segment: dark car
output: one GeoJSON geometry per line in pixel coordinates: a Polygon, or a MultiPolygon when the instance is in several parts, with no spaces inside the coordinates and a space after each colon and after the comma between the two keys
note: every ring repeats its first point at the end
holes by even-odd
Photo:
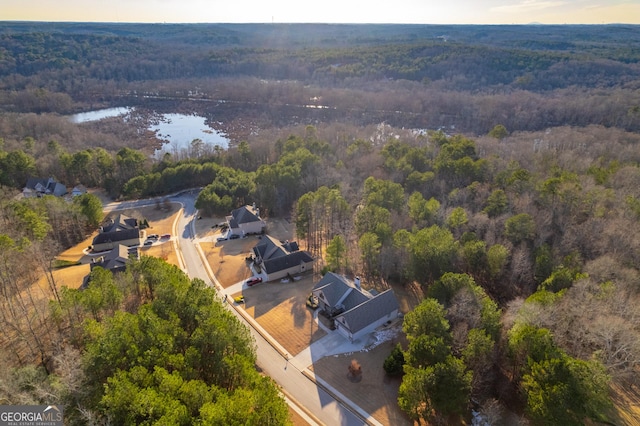
{"type": "Polygon", "coordinates": [[[148,246],[153,244],[154,242],[153,240],[147,239],[144,243],[145,246],[148,246]]]}
{"type": "Polygon", "coordinates": [[[241,237],[237,234],[233,234],[228,238],[231,239],[237,239],[241,237]]]}
{"type": "Polygon", "coordinates": [[[252,286],[262,282],[264,280],[260,277],[253,277],[249,279],[246,282],[248,286],[252,286]]]}

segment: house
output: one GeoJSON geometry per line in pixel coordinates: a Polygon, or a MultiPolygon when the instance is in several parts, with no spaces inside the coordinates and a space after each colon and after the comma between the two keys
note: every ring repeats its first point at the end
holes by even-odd
{"type": "Polygon", "coordinates": [[[87,189],[82,185],[77,185],[72,189],[71,194],[72,197],[76,197],[87,193],[87,189]]]}
{"type": "Polygon", "coordinates": [[[254,203],[252,206],[246,205],[236,209],[231,212],[231,215],[226,217],[226,221],[229,229],[229,236],[234,234],[242,236],[254,234],[259,234],[263,233],[266,227],[266,223],[259,217],[259,210],[254,203]]]}
{"type": "Polygon", "coordinates": [[[101,227],[99,234],[93,239],[93,252],[99,252],[111,250],[120,244],[128,247],[141,245],[141,232],[138,226],[138,220],[121,214],[111,220],[101,227]]]}
{"type": "Polygon", "coordinates": [[[65,195],[67,191],[66,186],[56,181],[53,177],[47,179],[35,178],[29,178],[23,190],[23,196],[27,198],[34,197],[41,197],[45,195],[61,196],[65,195]]]}
{"type": "Polygon", "coordinates": [[[312,269],[314,260],[312,256],[306,251],[300,251],[297,242],[282,242],[266,234],[253,249],[254,259],[254,265],[260,269],[262,274],[267,276],[265,281],[271,281],[286,277],[290,275],[302,273],[312,269]]]}
{"type": "Polygon", "coordinates": [[[112,272],[119,272],[125,270],[126,267],[130,260],[129,247],[119,244],[103,256],[102,256],[94,260],[91,264],[91,270],[99,266],[112,272]]]}
{"type": "Polygon", "coordinates": [[[399,305],[394,293],[390,289],[380,293],[369,292],[361,288],[357,277],[354,283],[343,276],[328,271],[319,282],[315,284],[312,293],[318,300],[320,309],[328,316],[333,319],[337,330],[344,336],[352,341],[357,339],[371,332],[380,326],[399,317],[399,305]]]}
{"type": "Polygon", "coordinates": [[[116,219],[110,218],[101,228],[102,233],[116,232],[126,230],[135,229],[139,229],[138,219],[130,217],[123,214],[120,214],[114,218],[116,219]]]}

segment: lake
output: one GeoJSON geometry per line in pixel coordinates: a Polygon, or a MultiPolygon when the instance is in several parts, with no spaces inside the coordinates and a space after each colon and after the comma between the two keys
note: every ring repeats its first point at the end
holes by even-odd
{"type": "MultiPolygon", "coordinates": [[[[159,114],[157,121],[147,129],[156,132],[157,137],[165,142],[162,149],[156,151],[156,156],[160,156],[167,152],[175,154],[191,150],[191,142],[196,139],[200,139],[206,147],[220,146],[226,149],[229,145],[229,139],[206,124],[206,118],[196,115],[189,115],[173,113],[159,114]]],[[[81,113],[70,116],[70,120],[75,123],[84,123],[122,115],[123,119],[135,109],[128,107],[118,107],[98,110],[81,113]]]]}

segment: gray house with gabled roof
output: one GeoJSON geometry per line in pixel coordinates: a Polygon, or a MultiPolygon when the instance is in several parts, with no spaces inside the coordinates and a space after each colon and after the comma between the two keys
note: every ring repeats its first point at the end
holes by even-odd
{"type": "Polygon", "coordinates": [[[399,304],[392,290],[389,289],[374,296],[362,303],[336,316],[334,322],[338,331],[352,341],[357,339],[365,334],[373,331],[378,327],[397,318],[399,314],[399,304]]]}
{"type": "Polygon", "coordinates": [[[254,258],[254,264],[260,268],[262,274],[266,277],[265,281],[271,281],[293,275],[302,273],[312,269],[314,260],[312,256],[306,251],[299,250],[298,244],[294,242],[281,242],[270,236],[266,235],[261,237],[260,242],[253,248],[254,258]]]}
{"type": "Polygon", "coordinates": [[[226,220],[229,228],[229,235],[234,234],[242,236],[254,234],[259,234],[263,233],[266,227],[266,223],[260,218],[259,211],[255,204],[251,206],[247,205],[233,210],[230,216],[226,216],[226,220]]]}
{"type": "Polygon", "coordinates": [[[37,178],[29,178],[23,190],[23,196],[28,198],[33,197],[41,197],[46,195],[61,196],[65,195],[67,191],[66,186],[56,181],[53,177],[47,179],[37,178]]]}
{"type": "Polygon", "coordinates": [[[95,267],[99,266],[112,272],[119,272],[124,270],[130,261],[129,247],[119,244],[107,253],[99,258],[92,262],[90,267],[92,271],[95,267]]]}
{"type": "Polygon", "coordinates": [[[123,214],[119,214],[113,219],[109,219],[106,224],[101,227],[101,232],[104,233],[115,232],[124,230],[137,229],[138,227],[138,220],[123,214]]]}
{"type": "Polygon", "coordinates": [[[121,214],[111,220],[101,227],[100,233],[93,239],[93,251],[96,252],[111,250],[121,244],[128,247],[141,245],[141,232],[138,226],[138,220],[121,214]]]}
{"type": "Polygon", "coordinates": [[[320,309],[333,319],[337,330],[344,336],[353,341],[374,330],[381,325],[398,318],[399,312],[399,305],[394,293],[390,289],[378,294],[373,294],[360,288],[359,281],[354,282],[349,280],[345,277],[328,271],[319,282],[315,284],[311,293],[317,297],[320,309]]]}

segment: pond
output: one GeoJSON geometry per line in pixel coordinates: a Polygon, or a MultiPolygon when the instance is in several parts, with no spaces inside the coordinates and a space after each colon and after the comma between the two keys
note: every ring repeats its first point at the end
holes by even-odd
{"type": "Polygon", "coordinates": [[[155,131],[158,138],[167,141],[161,150],[157,150],[155,154],[161,154],[165,152],[169,152],[173,154],[192,149],[192,141],[198,139],[202,141],[204,145],[220,146],[225,149],[228,147],[229,141],[226,137],[210,127],[206,123],[206,119],[200,116],[172,113],[170,114],[163,114],[159,122],[150,126],[149,130],[155,131]]]}
{"type": "Polygon", "coordinates": [[[110,108],[97,110],[76,114],[70,116],[70,120],[74,123],[82,123],[101,120],[101,119],[123,115],[128,114],[132,109],[128,107],[116,107],[114,108],[110,108]]]}
{"type": "MultiPolygon", "coordinates": [[[[155,121],[147,129],[156,133],[157,137],[165,142],[162,148],[156,151],[155,155],[159,157],[166,152],[173,154],[185,152],[191,153],[194,149],[200,150],[219,146],[226,149],[229,144],[229,138],[207,125],[205,118],[197,115],[190,115],[174,113],[157,114],[155,121]],[[197,139],[203,143],[193,146],[192,142],[197,139]]],[[[125,107],[117,107],[86,112],[73,115],[69,117],[73,123],[83,123],[100,120],[105,118],[121,116],[126,120],[126,116],[133,112],[135,108],[125,107]]]]}

